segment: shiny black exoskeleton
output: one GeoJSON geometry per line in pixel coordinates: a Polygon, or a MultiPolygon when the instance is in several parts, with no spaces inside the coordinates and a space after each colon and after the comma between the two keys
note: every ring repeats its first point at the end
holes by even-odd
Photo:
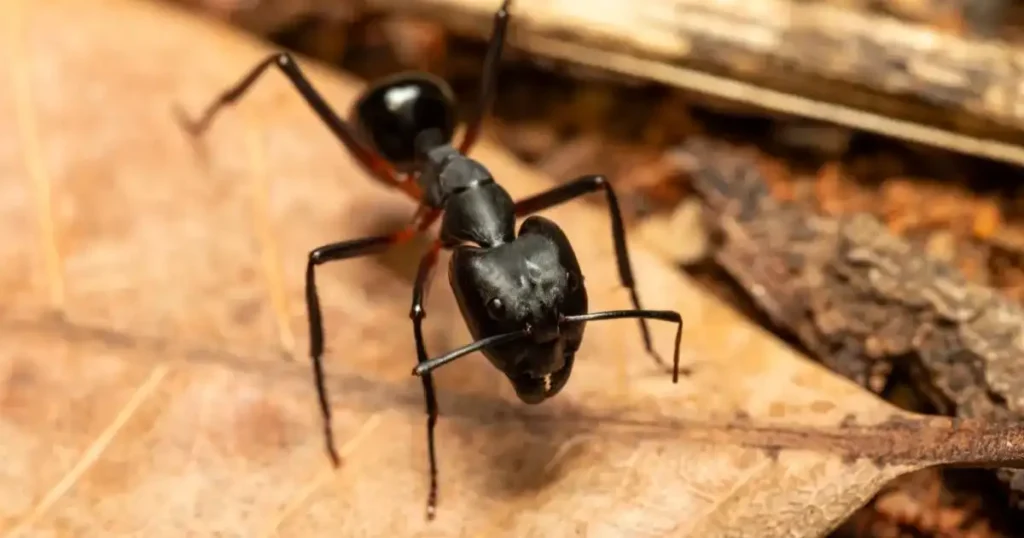
{"type": "Polygon", "coordinates": [[[314,268],[323,263],[373,254],[410,239],[441,219],[439,237],[422,257],[414,284],[411,311],[418,363],[413,372],[422,379],[426,402],[430,483],[427,517],[433,518],[436,505],[437,479],[434,431],[438,412],[431,370],[479,350],[510,380],[520,400],[534,405],[557,394],[567,383],[588,321],[627,318],[638,318],[647,350],[662,364],[652,347],[645,319],[659,319],[677,323],[672,381],[678,381],[682,321],[678,312],[642,310],[636,293],[626,245],[624,227],[614,190],[602,175],[587,176],[516,202],[482,164],[466,156],[478,137],[483,118],[494,99],[498,67],[508,25],[510,0],[506,0],[494,16],[494,26],[482,77],[479,102],[458,146],[453,145],[456,123],[454,99],[446,82],[422,73],[404,73],[377,82],[359,97],[350,111],[350,121],[342,120],[317,92],[288,53],[275,53],[264,60],[214,102],[197,122],[182,117],[185,128],[195,135],[203,133],[218,110],[240,98],[271,65],[283,72],[315,113],[374,178],[404,191],[420,205],[410,225],[394,233],[329,244],[311,250],[306,267],[306,297],[310,334],[310,351],[322,414],[328,453],[336,466],[340,461],[333,443],[330,411],[322,370],[323,326],[314,268]],[[629,289],[634,309],[588,313],[588,300],[581,268],[568,238],[556,223],[541,216],[527,216],[595,191],[603,191],[609,205],[618,269],[622,284],[629,289]],[[451,250],[449,281],[474,342],[437,358],[428,359],[422,333],[424,292],[442,249],[451,250]],[[516,234],[515,224],[518,217],[526,217],[516,234]]]}

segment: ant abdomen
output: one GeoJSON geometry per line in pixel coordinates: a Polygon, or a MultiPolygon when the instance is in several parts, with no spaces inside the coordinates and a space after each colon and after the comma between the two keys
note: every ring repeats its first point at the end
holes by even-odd
{"type": "Polygon", "coordinates": [[[414,172],[417,168],[416,138],[421,132],[434,129],[441,133],[446,143],[452,140],[457,121],[453,93],[445,81],[423,73],[402,73],[380,81],[369,88],[352,107],[352,118],[366,144],[390,162],[399,172],[414,172]]]}

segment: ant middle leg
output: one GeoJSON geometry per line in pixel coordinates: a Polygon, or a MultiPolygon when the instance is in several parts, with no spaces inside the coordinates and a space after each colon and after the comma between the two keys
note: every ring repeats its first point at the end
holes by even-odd
{"type": "Polygon", "coordinates": [[[322,360],[324,344],[324,336],[322,315],[315,276],[315,267],[326,263],[376,254],[414,238],[417,232],[424,230],[434,222],[441,212],[434,210],[419,212],[413,223],[394,233],[334,243],[317,247],[309,253],[305,276],[305,290],[310,343],[310,354],[313,365],[314,380],[321,410],[327,454],[336,468],[341,462],[334,443],[331,412],[326,389],[322,360]]]}
{"type": "Polygon", "coordinates": [[[392,166],[383,158],[360,142],[353,127],[339,116],[323,98],[304,74],[290,54],[285,52],[278,52],[270,55],[257,64],[234,85],[223,91],[221,95],[205,108],[199,119],[189,118],[179,110],[179,119],[187,132],[195,137],[203,134],[221,109],[238,101],[271,66],[276,66],[287,78],[292,85],[301,95],[317,116],[342,143],[351,154],[380,181],[405,191],[417,200],[421,198],[418,186],[414,182],[400,181],[392,166]]]}
{"type": "Polygon", "coordinates": [[[506,39],[509,17],[509,8],[512,0],[504,0],[501,6],[494,15],[492,33],[485,58],[478,98],[477,102],[474,108],[474,114],[467,123],[466,130],[459,148],[463,154],[467,154],[478,139],[484,118],[490,111],[496,96],[497,88],[497,79],[500,66],[502,53],[506,39]]]}
{"type": "MultiPolygon", "coordinates": [[[[581,196],[603,190],[608,204],[612,223],[612,232],[618,270],[621,284],[629,290],[631,301],[636,311],[643,310],[636,290],[635,281],[626,242],[624,225],[617,197],[609,181],[602,175],[587,175],[519,201],[515,205],[516,216],[521,217],[559,205],[581,196]]],[[[642,335],[647,352],[663,367],[669,368],[668,364],[654,349],[646,319],[638,318],[642,335]]]]}
{"type": "MultiPolygon", "coordinates": [[[[437,262],[441,246],[440,242],[435,242],[430,249],[421,259],[413,289],[413,299],[409,317],[413,320],[414,336],[418,363],[421,364],[428,361],[429,357],[426,350],[422,330],[422,322],[426,315],[424,306],[426,295],[426,289],[430,282],[437,262]]],[[[427,416],[427,443],[429,463],[429,490],[427,504],[427,519],[433,519],[436,512],[438,485],[436,456],[435,449],[435,427],[438,416],[438,408],[433,381],[431,374],[427,373],[421,376],[424,393],[427,416]]]]}

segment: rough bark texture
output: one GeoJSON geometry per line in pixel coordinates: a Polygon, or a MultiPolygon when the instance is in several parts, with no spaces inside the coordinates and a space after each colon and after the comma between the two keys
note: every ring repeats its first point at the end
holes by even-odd
{"type": "MultiPolygon", "coordinates": [[[[1019,421],[1024,415],[1024,309],[992,289],[969,282],[947,264],[930,260],[920,248],[891,234],[876,218],[863,214],[840,218],[825,217],[773,198],[757,166],[743,155],[726,153],[696,140],[683,149],[692,167],[694,186],[708,204],[707,222],[718,237],[714,257],[779,327],[792,333],[829,368],[875,391],[881,390],[894,367],[908,370],[918,386],[944,412],[962,417],[1019,421]]],[[[1000,473],[1018,493],[1024,491],[1024,475],[1018,472],[1000,473]]]]}

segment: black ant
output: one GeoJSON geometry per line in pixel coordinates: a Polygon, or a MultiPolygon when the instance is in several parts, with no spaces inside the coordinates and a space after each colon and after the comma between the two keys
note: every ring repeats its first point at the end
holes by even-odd
{"type": "Polygon", "coordinates": [[[558,394],[568,381],[587,321],[638,318],[647,351],[662,365],[668,367],[654,351],[645,319],[672,321],[677,324],[672,382],[678,382],[682,319],[678,312],[646,310],[640,308],[626,246],[624,227],[616,196],[605,176],[589,175],[515,203],[482,164],[465,156],[479,136],[482,120],[494,101],[498,68],[509,20],[509,0],[505,0],[494,17],[477,106],[457,149],[452,143],[456,124],[454,96],[447,82],[423,73],[403,73],[379,81],[358,98],[351,111],[352,124],[341,119],[317,92],[288,53],[278,52],[266,58],[208,107],[199,121],[184,119],[188,131],[198,137],[220,108],[239,99],[270,65],[280,69],[328,128],[375,178],[406,193],[420,205],[410,224],[395,233],[324,245],[309,252],[305,279],[311,354],[329,455],[335,467],[341,463],[334,446],[322,365],[323,329],[314,269],[323,263],[373,254],[410,239],[442,217],[440,235],[420,261],[414,285],[411,312],[418,364],[412,372],[422,379],[426,402],[430,482],[426,516],[432,520],[436,509],[437,483],[434,432],[438,412],[431,370],[478,350],[508,377],[521,401],[534,405],[558,394]],[[602,189],[610,207],[615,248],[621,284],[629,289],[634,310],[588,313],[587,295],[580,267],[570,242],[557,224],[541,216],[526,217],[516,235],[515,220],[602,189]],[[424,292],[442,248],[452,251],[448,278],[474,343],[428,361],[422,334],[424,292]]]}

